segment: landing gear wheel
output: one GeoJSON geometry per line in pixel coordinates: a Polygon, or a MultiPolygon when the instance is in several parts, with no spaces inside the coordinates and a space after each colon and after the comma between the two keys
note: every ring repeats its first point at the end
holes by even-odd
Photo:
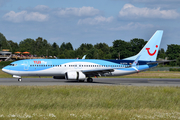
{"type": "Polygon", "coordinates": [[[87,82],[93,82],[93,79],[91,78],[87,78],[87,82]]]}
{"type": "Polygon", "coordinates": [[[84,82],[84,80],[79,80],[79,82],[84,82]]]}
{"type": "Polygon", "coordinates": [[[20,78],[18,78],[18,81],[21,82],[23,80],[20,78]]]}

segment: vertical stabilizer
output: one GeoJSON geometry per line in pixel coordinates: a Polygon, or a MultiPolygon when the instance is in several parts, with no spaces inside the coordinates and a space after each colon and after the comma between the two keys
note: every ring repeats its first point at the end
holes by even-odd
{"type": "Polygon", "coordinates": [[[126,60],[134,60],[139,56],[141,56],[139,60],[144,61],[156,61],[157,56],[161,41],[163,33],[163,30],[157,30],[147,43],[143,48],[137,55],[127,58],[123,59],[126,60]]]}

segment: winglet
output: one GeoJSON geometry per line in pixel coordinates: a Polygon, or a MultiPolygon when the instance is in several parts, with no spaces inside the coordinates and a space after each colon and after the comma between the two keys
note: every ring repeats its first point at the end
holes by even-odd
{"type": "Polygon", "coordinates": [[[85,55],[81,58],[84,59],[86,58],[86,55],[85,55]]]}

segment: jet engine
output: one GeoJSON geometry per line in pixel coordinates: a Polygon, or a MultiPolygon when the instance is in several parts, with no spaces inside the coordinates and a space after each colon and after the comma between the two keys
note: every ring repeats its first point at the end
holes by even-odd
{"type": "Polygon", "coordinates": [[[65,78],[68,80],[85,80],[86,76],[84,73],[75,71],[69,71],[71,72],[66,72],[65,74],[65,78]]]}

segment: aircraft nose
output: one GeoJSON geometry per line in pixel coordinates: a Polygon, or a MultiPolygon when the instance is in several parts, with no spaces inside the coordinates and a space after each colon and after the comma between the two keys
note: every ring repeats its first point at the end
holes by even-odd
{"type": "Polygon", "coordinates": [[[6,67],[5,67],[1,69],[3,70],[2,71],[6,73],[8,73],[9,69],[6,67]]]}
{"type": "Polygon", "coordinates": [[[2,67],[2,71],[6,73],[7,73],[7,70],[3,68],[2,67]]]}

